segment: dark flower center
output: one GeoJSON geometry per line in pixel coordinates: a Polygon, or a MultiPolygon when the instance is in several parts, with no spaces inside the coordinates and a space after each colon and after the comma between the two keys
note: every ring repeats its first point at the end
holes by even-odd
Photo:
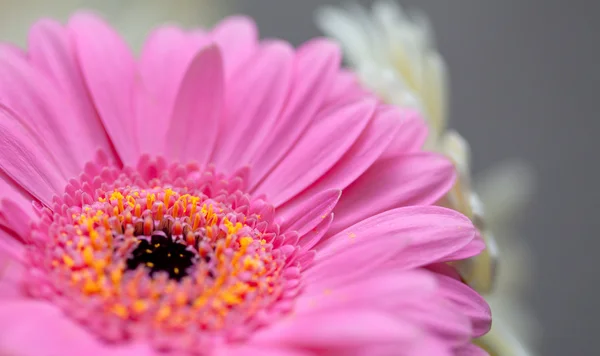
{"type": "Polygon", "coordinates": [[[163,271],[168,273],[169,278],[179,281],[188,274],[188,269],[195,263],[198,258],[197,254],[186,245],[178,241],[174,241],[172,237],[166,235],[161,231],[157,231],[149,238],[140,238],[137,247],[132,251],[131,256],[126,260],[128,270],[135,270],[140,264],[145,266],[148,270],[151,277],[157,272],[163,271]]]}

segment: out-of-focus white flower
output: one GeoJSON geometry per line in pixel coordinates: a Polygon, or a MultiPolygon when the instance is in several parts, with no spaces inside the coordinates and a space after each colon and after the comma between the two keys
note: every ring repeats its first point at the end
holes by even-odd
{"type": "Polygon", "coordinates": [[[50,17],[65,21],[75,9],[86,8],[98,11],[118,30],[135,49],[139,49],[148,31],[153,27],[164,22],[176,22],[183,27],[204,25],[211,24],[224,15],[226,9],[223,1],[199,0],[106,0],[99,1],[91,0],[58,0],[54,1],[40,0],[3,0],[0,4],[0,39],[22,45],[26,43],[27,32],[31,25],[41,17],[50,17]]]}
{"type": "Polygon", "coordinates": [[[388,102],[405,107],[414,107],[420,109],[429,121],[431,130],[430,134],[431,140],[438,140],[446,128],[447,98],[446,73],[445,64],[434,46],[429,23],[425,16],[417,12],[405,13],[395,2],[379,1],[374,4],[370,14],[357,4],[350,4],[343,9],[325,6],[317,15],[318,23],[325,33],[339,40],[344,50],[346,59],[350,65],[356,69],[364,83],[375,91],[388,102]]]}
{"type": "Polygon", "coordinates": [[[345,51],[345,58],[358,74],[364,85],[370,88],[388,103],[419,109],[430,128],[428,148],[445,154],[454,161],[458,174],[457,184],[448,195],[444,204],[465,214],[475,222],[487,244],[487,249],[480,255],[457,266],[468,283],[481,292],[490,293],[494,282],[498,284],[496,292],[490,295],[488,299],[494,313],[494,325],[491,332],[478,342],[493,355],[529,355],[522,343],[513,336],[515,332],[523,340],[529,340],[526,331],[530,329],[531,324],[519,304],[519,288],[514,288],[514,279],[526,275],[521,269],[529,269],[519,262],[528,260],[522,253],[521,242],[515,237],[513,213],[525,205],[532,188],[532,176],[526,166],[504,165],[497,168],[481,183],[481,199],[475,192],[471,178],[469,145],[457,132],[447,129],[447,77],[445,65],[434,45],[429,24],[424,16],[416,12],[408,13],[393,1],[377,1],[370,12],[355,3],[342,8],[326,7],[317,13],[318,24],[325,33],[339,41],[345,51]],[[499,251],[503,252],[500,256],[502,265],[496,279],[496,263],[499,251]],[[500,237],[497,244],[491,232],[500,237]]]}

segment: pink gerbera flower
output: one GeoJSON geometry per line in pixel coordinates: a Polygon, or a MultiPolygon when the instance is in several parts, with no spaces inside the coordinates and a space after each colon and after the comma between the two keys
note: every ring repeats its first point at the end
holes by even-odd
{"type": "Polygon", "coordinates": [[[31,29],[27,53],[5,44],[0,51],[0,164],[2,199],[0,209],[0,354],[16,355],[149,355],[162,352],[208,355],[437,355],[477,352],[469,342],[488,330],[490,321],[488,306],[445,262],[471,257],[484,248],[470,221],[455,211],[433,206],[453,184],[452,164],[436,154],[420,152],[426,133],[421,119],[412,113],[382,105],[356,87],[350,74],[340,70],[338,47],[322,39],[310,41],[296,50],[281,40],[258,41],[254,24],[246,18],[231,17],[209,32],[162,27],[151,34],[139,59],[135,59],[122,41],[104,22],[89,14],[77,14],[64,26],[44,19],[31,29]]]}

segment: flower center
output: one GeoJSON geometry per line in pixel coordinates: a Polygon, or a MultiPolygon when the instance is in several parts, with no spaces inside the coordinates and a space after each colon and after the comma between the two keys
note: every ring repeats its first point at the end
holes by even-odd
{"type": "Polygon", "coordinates": [[[184,277],[188,275],[188,269],[196,263],[198,259],[197,251],[188,249],[186,245],[176,242],[170,234],[166,235],[161,231],[158,233],[153,233],[149,238],[144,236],[139,242],[136,248],[132,251],[131,255],[127,260],[127,270],[136,270],[139,265],[146,266],[150,275],[153,276],[157,272],[163,271],[168,273],[169,278],[179,281],[184,277]]]}
{"type": "Polygon", "coordinates": [[[32,296],[52,299],[84,320],[86,325],[107,339],[118,340],[136,337],[139,333],[189,335],[190,331],[211,338],[218,332],[228,339],[237,339],[265,323],[256,314],[270,311],[281,314],[287,310],[281,307],[273,309],[284,298],[286,287],[300,285],[289,281],[300,277],[285,272],[295,266],[289,258],[294,249],[284,245],[277,225],[273,223],[273,207],[262,200],[253,198],[243,192],[243,181],[240,175],[227,178],[212,171],[202,172],[195,166],[177,166],[162,170],[154,163],[137,171],[113,168],[101,170],[100,175],[83,174],[80,182],[70,182],[65,195],[33,230],[33,240],[44,243],[30,247],[31,278],[27,287],[32,296]]]}

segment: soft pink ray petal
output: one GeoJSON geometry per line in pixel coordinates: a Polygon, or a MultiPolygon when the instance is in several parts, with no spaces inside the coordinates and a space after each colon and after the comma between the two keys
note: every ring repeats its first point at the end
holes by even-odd
{"type": "MultiPolygon", "coordinates": [[[[307,283],[303,293],[299,296],[295,309],[295,314],[316,313],[321,313],[326,310],[338,310],[369,307],[400,316],[402,312],[397,306],[410,301],[421,301],[437,294],[438,285],[435,277],[432,272],[414,271],[399,273],[395,271],[382,271],[368,279],[360,280],[348,284],[307,283]]],[[[346,271],[337,271],[342,275],[346,271]]]]}
{"type": "Polygon", "coordinates": [[[443,340],[446,344],[457,346],[469,341],[472,334],[471,321],[452,304],[448,302],[440,291],[433,272],[415,271],[400,273],[392,270],[363,281],[331,287],[324,284],[307,285],[305,292],[298,299],[295,309],[296,314],[312,313],[317,314],[330,310],[352,310],[364,308],[375,308],[389,314],[416,325],[443,340]]]}
{"type": "Polygon", "coordinates": [[[56,169],[51,163],[49,156],[30,136],[26,129],[20,125],[19,120],[12,114],[4,110],[0,110],[0,168],[5,174],[44,204],[50,205],[53,196],[62,190],[67,181],[56,169]]]}
{"type": "Polygon", "coordinates": [[[315,247],[327,232],[334,218],[333,214],[331,213],[321,220],[319,224],[304,235],[300,236],[298,244],[302,251],[308,251],[315,247]]]}
{"type": "Polygon", "coordinates": [[[286,105],[275,127],[251,162],[255,168],[251,180],[253,186],[261,181],[264,176],[284,157],[311,123],[324,102],[326,95],[333,85],[340,62],[341,57],[339,47],[330,41],[319,39],[303,44],[297,51],[294,63],[295,71],[293,75],[291,91],[287,98],[286,105]]]}
{"type": "Polygon", "coordinates": [[[423,337],[421,341],[414,346],[406,355],[415,356],[455,356],[451,348],[444,342],[433,337],[423,337]]]}
{"type": "Polygon", "coordinates": [[[135,84],[137,72],[135,61],[131,52],[126,44],[110,26],[96,16],[81,12],[73,16],[69,21],[68,26],[69,34],[73,38],[78,61],[88,90],[93,100],[95,107],[122,162],[131,165],[135,164],[139,156],[139,142],[136,130],[134,106],[135,100],[135,84]]]}
{"type": "Polygon", "coordinates": [[[280,226],[282,231],[297,231],[300,236],[304,235],[314,228],[327,218],[337,203],[341,195],[341,191],[336,189],[330,189],[314,196],[304,204],[299,206],[295,210],[289,211],[284,214],[278,213],[278,217],[281,221],[280,226]]]}
{"type": "Polygon", "coordinates": [[[82,167],[81,156],[77,153],[73,153],[72,144],[76,143],[80,138],[74,138],[67,135],[62,126],[78,118],[68,104],[44,74],[35,68],[28,62],[9,53],[0,51],[0,106],[11,114],[28,131],[28,135],[34,139],[39,147],[52,154],[47,156],[54,165],[56,170],[65,176],[70,177],[80,173],[82,167]]]}
{"type": "Polygon", "coordinates": [[[454,261],[457,256],[465,258],[481,253],[481,248],[475,249],[471,245],[475,239],[476,229],[468,218],[453,210],[435,206],[428,207],[413,207],[403,208],[407,214],[404,218],[408,221],[405,227],[407,236],[411,241],[410,245],[399,254],[390,264],[394,268],[409,269],[441,262],[454,261]]]}
{"type": "Polygon", "coordinates": [[[77,147],[69,151],[77,158],[79,167],[83,167],[84,164],[94,157],[99,148],[108,153],[112,152],[111,143],[89,96],[82,77],[67,29],[57,22],[50,20],[42,20],[33,25],[29,33],[29,59],[33,65],[46,75],[52,82],[53,86],[60,89],[65,102],[61,108],[61,123],[60,128],[71,142],[71,147],[77,147]],[[68,116],[65,112],[67,106],[73,110],[73,114],[68,116]]]}
{"type": "MultiPolygon", "coordinates": [[[[467,250],[477,255],[482,250],[474,250],[469,246],[476,237],[476,229],[468,218],[453,210],[435,206],[409,206],[388,211],[350,227],[325,241],[322,251],[326,256],[347,245],[346,236],[352,233],[358,238],[379,238],[378,235],[393,234],[399,241],[406,240],[408,245],[404,248],[386,265],[390,268],[406,270],[441,262],[452,261],[459,251],[467,250]],[[380,230],[375,233],[371,232],[371,226],[376,226],[380,230]]],[[[465,253],[460,256],[473,256],[465,253]]]]}
{"type": "Polygon", "coordinates": [[[443,156],[432,153],[421,152],[408,155],[402,155],[379,160],[352,184],[344,190],[343,195],[335,210],[336,218],[330,230],[332,234],[368,217],[386,210],[402,206],[419,205],[429,205],[435,203],[441,199],[453,185],[455,177],[455,171],[452,163],[443,156]]]}
{"type": "Polygon", "coordinates": [[[362,99],[366,96],[376,97],[374,95],[370,95],[360,84],[358,79],[355,73],[345,69],[341,69],[338,73],[334,82],[334,84],[326,100],[325,107],[329,107],[343,105],[358,99],[362,99]]]}
{"type": "Polygon", "coordinates": [[[408,124],[403,116],[403,112],[397,109],[391,110],[385,106],[379,106],[374,116],[359,138],[340,160],[328,171],[313,184],[298,195],[290,200],[280,207],[278,207],[278,211],[283,212],[294,209],[297,205],[302,203],[319,192],[328,189],[344,189],[368,169],[378,158],[383,152],[401,129],[408,124]]]}
{"type": "Polygon", "coordinates": [[[284,348],[277,348],[269,346],[253,345],[227,345],[220,347],[211,355],[213,356],[314,356],[315,354],[308,350],[304,351],[284,348]]]}
{"type": "Polygon", "coordinates": [[[10,43],[0,43],[0,52],[7,53],[20,59],[23,60],[27,61],[28,59],[28,55],[25,50],[18,46],[10,43]]]}
{"type": "MultiPolygon", "coordinates": [[[[409,232],[416,227],[403,219],[412,218],[411,213],[414,209],[410,207],[390,211],[367,219],[317,245],[317,254],[313,265],[304,272],[304,277],[308,284],[314,283],[314,286],[340,284],[364,278],[385,265],[390,264],[395,257],[412,243],[409,232]]],[[[425,219],[421,219],[421,223],[431,225],[432,221],[425,219]]],[[[430,230],[434,232],[440,232],[434,226],[430,230]]],[[[424,229],[421,225],[417,228],[424,229]]],[[[422,209],[427,210],[428,206],[422,209]]]]}
{"type": "Polygon", "coordinates": [[[247,16],[231,16],[221,22],[211,31],[210,38],[219,45],[223,52],[225,78],[228,78],[255,53],[258,46],[258,30],[253,20],[247,16]]]}
{"type": "Polygon", "coordinates": [[[33,210],[32,212],[31,201],[28,208],[25,204],[20,205],[13,200],[5,198],[1,198],[0,201],[0,226],[3,226],[14,231],[18,238],[25,242],[30,231],[30,223],[33,210]]]}
{"type": "Polygon", "coordinates": [[[455,351],[454,355],[459,356],[489,356],[489,354],[484,350],[477,346],[473,344],[468,344],[456,350],[455,351]]]}
{"type": "Polygon", "coordinates": [[[13,231],[4,227],[0,227],[0,251],[3,255],[1,256],[4,258],[9,259],[14,262],[22,263],[25,259],[25,255],[26,249],[22,242],[22,238],[13,231]]]}
{"type": "Polygon", "coordinates": [[[25,268],[22,262],[25,251],[22,245],[17,242],[13,236],[3,229],[0,229],[0,300],[20,298],[24,295],[20,284],[25,275],[25,268]]]}
{"type": "Polygon", "coordinates": [[[490,330],[492,320],[489,306],[483,297],[466,284],[453,278],[441,275],[437,275],[438,283],[440,284],[441,290],[445,298],[456,305],[461,311],[465,315],[469,317],[472,323],[473,333],[474,337],[482,336],[490,330]]]}
{"type": "Polygon", "coordinates": [[[282,41],[271,41],[262,44],[251,59],[237,70],[229,81],[226,100],[228,109],[227,115],[222,122],[222,129],[219,133],[218,151],[214,152],[212,161],[222,170],[228,172],[247,164],[252,157],[268,137],[280,114],[290,87],[293,67],[294,51],[290,45],[282,41]]]}
{"type": "Polygon", "coordinates": [[[203,165],[207,163],[214,148],[222,115],[224,110],[224,83],[221,53],[217,45],[211,44],[200,51],[190,65],[186,73],[176,98],[169,128],[166,135],[167,157],[179,161],[196,161],[203,165]]]}
{"type": "Polygon", "coordinates": [[[450,261],[456,261],[461,260],[475,256],[482,252],[486,248],[486,244],[478,230],[475,231],[475,236],[471,242],[470,242],[462,248],[456,251],[452,254],[445,257],[445,260],[450,261]]]}
{"type": "Polygon", "coordinates": [[[201,48],[209,44],[209,36],[199,29],[191,32],[186,32],[179,28],[172,26],[164,26],[154,30],[149,36],[143,47],[138,66],[141,79],[137,82],[136,112],[140,135],[141,153],[158,154],[164,154],[164,132],[168,129],[170,116],[173,110],[173,105],[183,78],[191,62],[201,48]]]}
{"type": "Polygon", "coordinates": [[[3,354],[25,356],[56,355],[85,355],[94,356],[117,355],[121,356],[132,355],[149,356],[155,354],[147,344],[126,344],[118,346],[100,342],[83,328],[63,315],[61,310],[51,304],[41,301],[21,300],[4,301],[0,305],[0,348],[3,354]]]}
{"type": "Polygon", "coordinates": [[[403,125],[402,129],[383,154],[381,158],[384,159],[396,156],[399,154],[403,154],[421,151],[428,135],[428,128],[424,120],[418,112],[410,110],[405,110],[406,119],[407,123],[403,125]]]}
{"type": "Polygon", "coordinates": [[[387,314],[372,310],[338,310],[325,312],[318,315],[300,315],[290,316],[262,330],[257,331],[251,340],[255,344],[292,347],[296,348],[314,350],[326,350],[333,353],[343,351],[347,354],[357,347],[364,347],[368,345],[377,345],[383,343],[402,341],[407,347],[418,338],[420,331],[413,326],[387,314]]]}
{"type": "Polygon", "coordinates": [[[376,106],[376,100],[363,100],[342,107],[329,112],[323,112],[308,130],[300,139],[296,145],[280,163],[256,189],[255,194],[265,194],[273,205],[277,207],[307,187],[332,167],[348,150],[360,136],[372,117],[376,106]]]}

